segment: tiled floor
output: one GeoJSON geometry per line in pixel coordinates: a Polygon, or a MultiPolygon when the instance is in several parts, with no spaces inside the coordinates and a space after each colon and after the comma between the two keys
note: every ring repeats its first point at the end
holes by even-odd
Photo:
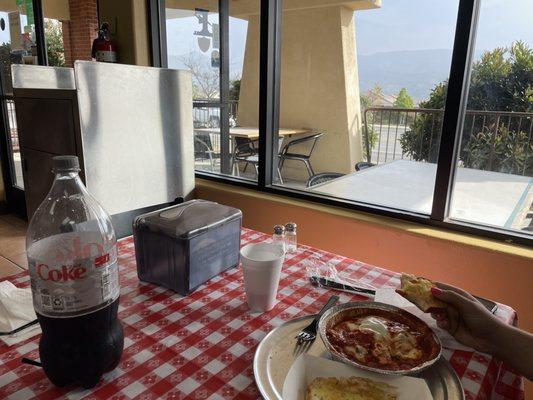
{"type": "Polygon", "coordinates": [[[0,278],[21,272],[22,269],[27,269],[27,262],[25,248],[25,239],[27,222],[11,214],[0,215],[0,278]]]}

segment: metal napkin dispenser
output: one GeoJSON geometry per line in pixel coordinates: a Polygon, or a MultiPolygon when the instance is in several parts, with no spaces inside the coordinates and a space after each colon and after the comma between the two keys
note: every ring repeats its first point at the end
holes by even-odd
{"type": "Polygon", "coordinates": [[[138,216],[133,223],[134,238],[138,275],[140,280],[150,282],[173,290],[182,295],[187,295],[200,285],[224,271],[237,265],[239,261],[240,239],[242,220],[242,212],[235,208],[204,200],[192,200],[179,205],[138,216]]]}

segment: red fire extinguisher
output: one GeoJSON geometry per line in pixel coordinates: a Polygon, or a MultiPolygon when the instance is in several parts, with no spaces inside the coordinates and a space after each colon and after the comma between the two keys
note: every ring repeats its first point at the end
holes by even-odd
{"type": "Polygon", "coordinates": [[[98,37],[93,41],[92,50],[92,58],[96,60],[96,61],[113,63],[117,62],[117,47],[113,42],[110,37],[109,25],[107,22],[103,22],[98,32],[98,37]]]}

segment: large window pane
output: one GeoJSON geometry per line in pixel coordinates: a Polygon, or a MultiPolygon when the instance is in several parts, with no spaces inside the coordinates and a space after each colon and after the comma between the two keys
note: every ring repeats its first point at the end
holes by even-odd
{"type": "Polygon", "coordinates": [[[259,142],[259,70],[260,14],[259,0],[229,1],[229,78],[230,84],[229,97],[230,137],[232,164],[232,174],[256,181],[257,177],[259,142]]]}
{"type": "Polygon", "coordinates": [[[533,31],[530,24],[533,19],[533,8],[530,1],[524,0],[509,2],[502,0],[482,1],[467,101],[449,217],[454,219],[533,234],[533,31]]]}
{"type": "Polygon", "coordinates": [[[259,5],[258,0],[231,2],[229,10],[229,20],[223,21],[216,2],[210,2],[211,6],[208,10],[202,2],[178,1],[167,2],[166,14],[167,54],[169,67],[187,69],[191,71],[193,79],[193,111],[195,135],[195,164],[197,170],[229,174],[247,179],[257,180],[256,170],[258,163],[258,84],[259,5]],[[225,22],[229,27],[229,42],[226,47],[228,54],[222,54],[224,47],[221,41],[221,26],[225,22]],[[226,76],[222,76],[221,61],[226,56],[229,61],[226,76]],[[246,99],[247,107],[239,107],[240,99],[246,99]]]}
{"type": "Polygon", "coordinates": [[[92,40],[96,37],[97,32],[88,32],[83,35],[79,33],[79,25],[84,24],[92,24],[93,29],[97,27],[97,11],[96,7],[87,6],[83,13],[77,13],[81,15],[71,15],[68,2],[59,2],[52,0],[42,0],[42,5],[44,17],[44,31],[48,62],[49,66],[68,67],[73,67],[73,60],[80,59],[91,59],[90,49],[92,44],[92,40]],[[71,30],[75,30],[74,38],[71,37],[71,30]],[[72,43],[75,43],[75,49],[72,49],[72,43]],[[84,55],[83,50],[86,51],[84,55]]]}
{"type": "Polygon", "coordinates": [[[321,5],[306,6],[306,2],[299,2],[300,6],[283,10],[281,73],[280,151],[278,165],[284,185],[336,197],[426,214],[431,210],[447,81],[449,73],[458,5],[458,1],[395,0],[391,1],[342,1],[324,0],[321,5]]]}
{"type": "Polygon", "coordinates": [[[7,110],[7,117],[6,126],[8,129],[7,136],[7,140],[9,148],[9,164],[13,167],[11,174],[13,178],[13,182],[8,183],[20,188],[24,187],[22,167],[15,109],[13,98],[11,78],[11,64],[37,64],[35,37],[35,28],[34,24],[33,11],[30,4],[26,10],[26,4],[17,5],[14,3],[10,5],[4,5],[0,10],[0,53],[1,69],[0,73],[3,84],[3,92],[0,101],[4,102],[7,110]]]}
{"type": "Polygon", "coordinates": [[[219,49],[219,44],[216,39],[220,37],[220,25],[218,9],[216,5],[209,10],[198,7],[190,6],[190,2],[176,1],[167,5],[166,12],[167,54],[169,68],[178,68],[191,70],[193,80],[193,116],[195,132],[195,160],[197,169],[220,172],[220,74],[218,61],[219,49]]]}

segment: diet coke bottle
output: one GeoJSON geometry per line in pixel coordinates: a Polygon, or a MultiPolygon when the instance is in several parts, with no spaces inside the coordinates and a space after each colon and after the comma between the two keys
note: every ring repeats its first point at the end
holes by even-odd
{"type": "Polygon", "coordinates": [[[62,156],[53,158],[53,170],[55,177],[51,190],[32,218],[27,233],[26,244],[34,306],[42,331],[39,347],[41,363],[47,376],[54,385],[76,384],[86,388],[95,387],[104,372],[112,370],[118,365],[123,351],[123,331],[117,316],[119,300],[119,287],[116,238],[109,216],[88,192],[78,175],[79,169],[78,157],[73,156],[62,156]]]}

